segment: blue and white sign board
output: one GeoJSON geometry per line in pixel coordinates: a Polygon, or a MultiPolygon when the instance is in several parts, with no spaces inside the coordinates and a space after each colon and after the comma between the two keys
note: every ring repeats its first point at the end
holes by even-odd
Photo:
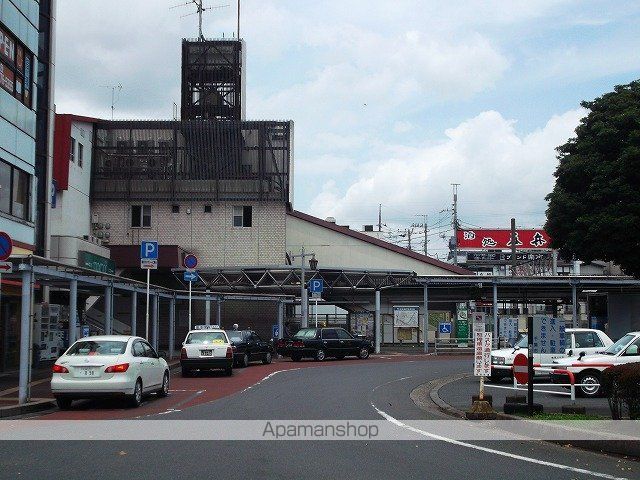
{"type": "Polygon", "coordinates": [[[309,281],[309,291],[312,293],[322,293],[324,285],[323,280],[324,279],[313,279],[309,281]]]}
{"type": "Polygon", "coordinates": [[[566,342],[565,337],[565,322],[561,319],[544,315],[533,315],[533,354],[556,354],[565,353],[566,342]]]}
{"type": "Polygon", "coordinates": [[[272,326],[272,338],[277,339],[280,337],[279,325],[275,324],[273,325],[272,326]]]}
{"type": "Polygon", "coordinates": [[[88,337],[90,334],[90,328],[88,325],[84,325],[83,327],[82,325],[82,337],[88,337]]]}
{"type": "Polygon", "coordinates": [[[517,339],[519,335],[519,323],[518,318],[506,318],[504,317],[499,319],[499,336],[505,339],[512,345],[517,339]]]}
{"type": "Polygon", "coordinates": [[[196,282],[198,279],[198,275],[196,271],[185,271],[183,275],[183,280],[186,282],[196,282]]]}
{"type": "Polygon", "coordinates": [[[141,246],[140,253],[141,269],[158,269],[158,241],[142,241],[141,246]]]}
{"type": "Polygon", "coordinates": [[[451,334],[452,332],[452,323],[445,322],[441,322],[440,324],[439,322],[439,333],[442,334],[451,334]]]}
{"type": "Polygon", "coordinates": [[[158,259],[158,241],[142,241],[141,244],[140,258],[149,260],[158,259]]]}
{"type": "Polygon", "coordinates": [[[183,263],[185,268],[192,270],[196,268],[198,263],[198,260],[196,256],[192,254],[189,254],[184,257],[183,263]]]}
{"type": "Polygon", "coordinates": [[[198,280],[198,272],[192,271],[194,270],[187,270],[184,274],[182,278],[183,278],[185,282],[197,282],[198,280]]]}

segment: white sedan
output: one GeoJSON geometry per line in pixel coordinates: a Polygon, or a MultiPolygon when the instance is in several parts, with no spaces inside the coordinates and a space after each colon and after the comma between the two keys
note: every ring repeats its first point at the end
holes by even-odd
{"type": "Polygon", "coordinates": [[[169,384],[169,369],[166,361],[160,357],[147,341],[140,337],[120,335],[86,337],[78,340],[57,360],[52,369],[51,389],[60,409],[68,409],[74,399],[97,398],[119,396],[127,399],[131,406],[136,407],[140,405],[144,394],[156,392],[161,396],[168,396],[169,384]]]}

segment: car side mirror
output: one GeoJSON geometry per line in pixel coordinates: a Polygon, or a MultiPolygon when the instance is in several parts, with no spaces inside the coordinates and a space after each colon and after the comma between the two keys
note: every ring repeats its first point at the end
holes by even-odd
{"type": "Polygon", "coordinates": [[[583,351],[581,351],[579,354],[579,359],[581,359],[587,354],[583,351]]]}
{"type": "Polygon", "coordinates": [[[568,352],[567,356],[569,356],[569,357],[573,356],[573,351],[571,348],[568,352]]]}

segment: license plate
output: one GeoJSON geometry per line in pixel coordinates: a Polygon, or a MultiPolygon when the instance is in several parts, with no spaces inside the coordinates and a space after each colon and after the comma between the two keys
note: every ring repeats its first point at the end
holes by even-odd
{"type": "Polygon", "coordinates": [[[80,369],[79,374],[82,376],[88,377],[92,377],[97,376],[97,369],[85,367],[80,369]]]}
{"type": "Polygon", "coordinates": [[[201,356],[212,356],[212,350],[201,350],[201,356]]]}

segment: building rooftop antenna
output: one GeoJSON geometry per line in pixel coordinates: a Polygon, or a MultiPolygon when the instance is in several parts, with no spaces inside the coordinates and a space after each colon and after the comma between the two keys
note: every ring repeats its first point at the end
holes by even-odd
{"type": "Polygon", "coordinates": [[[199,40],[204,41],[204,37],[202,29],[202,16],[204,12],[208,10],[219,9],[229,7],[229,4],[206,7],[203,6],[203,0],[190,0],[190,1],[170,7],[170,9],[186,6],[195,5],[196,7],[196,12],[184,15],[183,14],[180,18],[198,14],[199,20],[199,40]]]}
{"type": "Polygon", "coordinates": [[[115,104],[119,100],[119,96],[122,89],[123,88],[121,83],[116,84],[118,85],[104,85],[99,87],[103,88],[107,88],[111,89],[111,120],[114,120],[114,114],[115,104]]]}

